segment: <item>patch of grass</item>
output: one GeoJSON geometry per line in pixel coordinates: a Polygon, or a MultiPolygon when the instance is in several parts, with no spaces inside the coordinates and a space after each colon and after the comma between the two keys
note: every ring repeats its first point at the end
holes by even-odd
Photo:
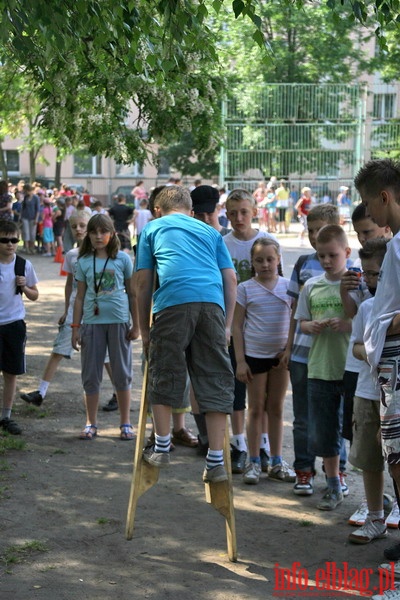
{"type": "Polygon", "coordinates": [[[97,519],[97,524],[102,525],[108,524],[110,523],[110,519],[108,518],[102,517],[97,519]]]}
{"type": "Polygon", "coordinates": [[[57,454],[62,455],[67,453],[65,451],[61,449],[58,449],[54,451],[53,454],[55,455],[57,454]]]}
{"type": "Polygon", "coordinates": [[[26,442],[22,439],[18,439],[17,437],[5,434],[6,435],[0,436],[0,455],[4,455],[8,450],[24,450],[26,447],[26,442]]]}
{"type": "Polygon", "coordinates": [[[9,489],[7,486],[0,486],[0,500],[4,499],[4,498],[8,497],[8,495],[7,493],[9,489]]]}
{"type": "Polygon", "coordinates": [[[20,563],[27,559],[30,555],[39,552],[47,552],[48,550],[47,546],[42,541],[34,540],[21,545],[16,545],[8,547],[0,557],[0,561],[7,566],[14,564],[20,563]]]}
{"type": "Polygon", "coordinates": [[[0,472],[2,472],[9,471],[11,468],[9,464],[6,460],[1,460],[0,463],[0,472]]]}
{"type": "Polygon", "coordinates": [[[298,522],[301,527],[309,527],[314,526],[314,523],[312,521],[308,520],[302,520],[298,522]]]}

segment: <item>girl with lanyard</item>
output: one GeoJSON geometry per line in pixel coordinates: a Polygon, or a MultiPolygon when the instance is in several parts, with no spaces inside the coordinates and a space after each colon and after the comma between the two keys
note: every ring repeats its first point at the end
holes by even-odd
{"type": "Polygon", "coordinates": [[[85,395],[87,420],[86,425],[80,435],[80,439],[91,440],[97,435],[97,415],[100,385],[102,380],[103,366],[107,348],[109,353],[111,370],[116,391],[121,419],[120,440],[131,440],[134,436],[130,418],[130,392],[132,377],[132,364],[131,341],[137,338],[139,334],[136,300],[133,293],[132,278],[133,268],[131,258],[126,253],[119,250],[120,245],[111,219],[108,215],[97,214],[88,221],[87,234],[81,246],[76,270],[77,292],[74,308],[72,328],[72,346],[77,350],[81,349],[82,379],[85,395]],[[130,315],[133,321],[130,325],[130,315]]]}

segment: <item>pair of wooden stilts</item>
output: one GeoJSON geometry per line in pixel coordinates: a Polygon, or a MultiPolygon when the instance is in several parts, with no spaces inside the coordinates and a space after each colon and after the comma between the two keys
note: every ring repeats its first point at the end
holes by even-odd
{"type": "MultiPolygon", "coordinates": [[[[137,505],[140,497],[153,486],[157,483],[159,475],[159,468],[146,463],[142,457],[145,435],[148,410],[147,391],[148,372],[146,363],[143,381],[139,419],[135,453],[126,527],[126,536],[128,540],[132,539],[137,505]]],[[[224,450],[225,465],[228,475],[228,481],[213,483],[205,483],[205,489],[206,501],[214,507],[226,520],[227,549],[229,560],[233,562],[237,562],[237,552],[236,535],[230,457],[230,448],[228,426],[227,422],[224,450]]]]}

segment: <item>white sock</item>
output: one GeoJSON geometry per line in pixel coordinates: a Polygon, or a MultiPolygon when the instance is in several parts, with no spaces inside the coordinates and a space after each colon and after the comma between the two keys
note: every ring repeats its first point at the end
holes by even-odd
{"type": "Polygon", "coordinates": [[[165,436],[160,436],[156,434],[155,435],[155,446],[154,448],[155,452],[169,452],[170,450],[171,439],[171,435],[169,434],[165,436]]]}
{"type": "Polygon", "coordinates": [[[39,385],[39,393],[41,394],[42,398],[45,398],[50,382],[42,380],[40,380],[39,385]]]}
{"type": "Polygon", "coordinates": [[[373,521],[378,519],[383,520],[384,518],[384,511],[382,510],[378,511],[369,511],[368,513],[368,517],[373,521]]]}
{"type": "Polygon", "coordinates": [[[265,450],[268,455],[270,452],[270,446],[268,433],[263,433],[261,434],[260,443],[260,449],[261,449],[265,450]]]}
{"type": "Polygon", "coordinates": [[[8,408],[3,408],[2,410],[2,414],[1,419],[10,419],[11,415],[11,408],[7,409],[8,408]]]}
{"type": "Polygon", "coordinates": [[[239,451],[243,451],[247,452],[247,446],[244,433],[243,434],[233,435],[231,439],[231,444],[236,447],[239,451]]]}
{"type": "Polygon", "coordinates": [[[223,450],[211,450],[209,448],[207,453],[206,460],[206,467],[207,469],[211,469],[217,466],[222,465],[223,467],[224,463],[223,454],[223,450]]]}

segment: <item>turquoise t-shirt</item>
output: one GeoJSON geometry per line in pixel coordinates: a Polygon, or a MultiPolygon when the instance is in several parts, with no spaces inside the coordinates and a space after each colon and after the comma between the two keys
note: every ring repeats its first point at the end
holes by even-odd
{"type": "Polygon", "coordinates": [[[95,273],[94,270],[93,255],[80,257],[78,261],[75,276],[77,281],[86,282],[87,288],[84,300],[83,315],[83,323],[88,324],[128,323],[130,319],[129,304],[128,296],[125,289],[125,280],[131,278],[133,270],[132,260],[127,253],[119,251],[115,259],[110,258],[106,265],[106,259],[100,258],[95,258],[95,273]],[[95,307],[96,303],[98,307],[98,315],[95,314],[95,307]],[[95,284],[100,287],[96,295],[95,284]]]}
{"type": "MultiPolygon", "coordinates": [[[[308,366],[308,378],[319,379],[327,381],[337,381],[342,379],[344,374],[346,357],[350,336],[350,331],[346,333],[337,332],[328,327],[320,333],[312,336],[312,342],[309,355],[308,366]]],[[[336,317],[348,320],[344,312],[340,292],[340,281],[329,281],[324,274],[306,280],[299,298],[295,319],[299,320],[319,320],[336,317]]]]}
{"type": "Polygon", "coordinates": [[[140,237],[136,265],[136,270],[156,268],[159,280],[159,288],[155,291],[153,299],[153,312],[156,313],[168,307],[194,302],[204,302],[215,303],[225,310],[223,285],[221,270],[227,268],[234,269],[233,264],[221,235],[215,229],[200,221],[181,213],[175,213],[166,215],[147,224],[140,237]]]}

